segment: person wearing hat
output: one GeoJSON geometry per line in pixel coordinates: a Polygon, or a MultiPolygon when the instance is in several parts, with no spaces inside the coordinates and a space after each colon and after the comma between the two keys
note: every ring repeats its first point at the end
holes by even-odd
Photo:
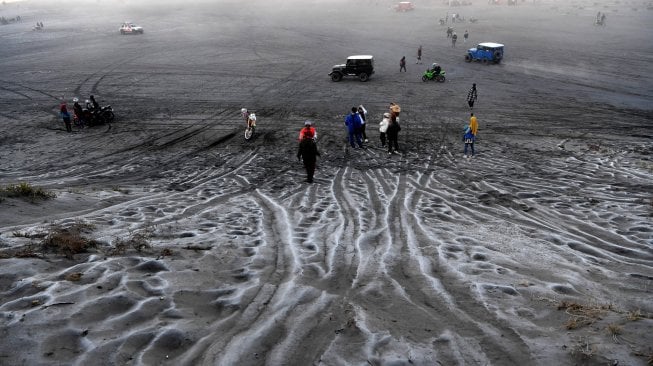
{"type": "Polygon", "coordinates": [[[248,128],[249,128],[249,113],[247,109],[245,108],[241,108],[241,115],[242,117],[246,123],[248,128]]]}
{"type": "Polygon", "coordinates": [[[316,141],[317,139],[317,134],[315,129],[312,125],[312,121],[308,120],[304,122],[304,127],[300,130],[299,135],[299,141],[301,142],[304,138],[305,136],[310,135],[313,140],[316,141]]]}
{"type": "MultiPolygon", "coordinates": [[[[314,172],[315,172],[317,156],[320,156],[317,146],[314,140],[315,137],[313,133],[310,129],[305,127],[302,131],[305,131],[299,144],[299,147],[297,155],[298,160],[303,160],[304,166],[306,170],[307,177],[305,182],[313,183],[314,172]]],[[[306,127],[311,127],[310,125],[306,127]]]]}
{"type": "Polygon", "coordinates": [[[401,129],[399,122],[398,113],[392,113],[391,111],[388,127],[386,132],[388,141],[388,154],[398,154],[399,147],[398,144],[398,134],[401,129]]]}
{"type": "Polygon", "coordinates": [[[73,105],[73,111],[75,119],[79,122],[80,125],[83,125],[84,121],[83,109],[81,105],[79,104],[79,100],[76,96],[73,100],[74,104],[73,105]]]}

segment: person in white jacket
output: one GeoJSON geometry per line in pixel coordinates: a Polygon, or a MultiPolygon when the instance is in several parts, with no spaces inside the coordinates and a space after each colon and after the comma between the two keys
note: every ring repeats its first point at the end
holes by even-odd
{"type": "Polygon", "coordinates": [[[379,125],[380,138],[382,147],[385,147],[386,143],[386,134],[390,118],[391,118],[390,113],[387,112],[383,114],[383,118],[379,125]]]}

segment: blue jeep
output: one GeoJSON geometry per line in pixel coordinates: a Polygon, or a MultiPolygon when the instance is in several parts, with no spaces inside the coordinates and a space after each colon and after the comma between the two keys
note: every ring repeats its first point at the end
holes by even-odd
{"type": "Polygon", "coordinates": [[[465,56],[465,62],[479,61],[485,64],[494,63],[500,63],[504,55],[504,45],[499,43],[485,42],[486,43],[481,43],[475,48],[470,48],[465,56]]]}

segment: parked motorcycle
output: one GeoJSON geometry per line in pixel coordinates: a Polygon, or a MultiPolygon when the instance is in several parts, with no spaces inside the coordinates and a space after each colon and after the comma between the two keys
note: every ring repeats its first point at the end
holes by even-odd
{"type": "Polygon", "coordinates": [[[106,106],[102,107],[101,106],[100,113],[103,117],[106,123],[111,123],[114,121],[115,117],[113,110],[113,109],[110,104],[106,106]]]}
{"type": "Polygon", "coordinates": [[[99,109],[91,109],[87,108],[83,109],[84,120],[87,125],[98,125],[106,123],[110,123],[114,121],[115,117],[113,109],[110,105],[108,105],[99,109]]]}
{"type": "Polygon", "coordinates": [[[428,71],[427,69],[422,77],[422,82],[426,82],[430,80],[434,80],[437,82],[445,82],[446,78],[445,76],[446,74],[444,70],[440,70],[439,74],[436,74],[434,70],[428,69],[428,71]]]}

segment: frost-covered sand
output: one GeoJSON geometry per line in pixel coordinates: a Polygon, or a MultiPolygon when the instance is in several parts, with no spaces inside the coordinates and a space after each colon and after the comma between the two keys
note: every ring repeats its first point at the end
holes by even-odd
{"type": "Polygon", "coordinates": [[[57,194],[56,199],[34,203],[9,197],[0,203],[0,365],[647,365],[653,353],[653,145],[651,12],[643,2],[600,3],[522,3],[517,7],[477,5],[453,9],[416,2],[417,11],[398,15],[381,2],[247,2],[147,6],[125,0],[123,8],[94,5],[96,12],[26,3],[1,6],[0,15],[22,14],[25,22],[0,26],[0,186],[26,181],[57,194]],[[116,123],[67,134],[57,116],[59,98],[91,95],[116,108],[116,123]],[[306,118],[316,122],[321,153],[315,184],[304,184],[304,171],[295,158],[297,132],[306,118]],[[333,84],[325,73],[350,54],[374,54],[377,72],[367,84],[351,80],[333,84]],[[401,156],[390,156],[379,147],[377,125],[390,100],[402,104],[401,156]],[[368,149],[347,149],[341,120],[351,106],[363,103],[370,112],[368,149]],[[460,133],[469,115],[464,98],[473,81],[478,84],[480,134],[475,158],[463,160],[460,133]],[[75,228],[95,246],[69,258],[40,244],[58,228],[75,228]],[[500,65],[465,64],[462,57],[467,47],[482,40],[506,43],[506,60],[500,65]],[[478,23],[455,25],[459,37],[468,28],[471,41],[453,50],[437,20],[448,11],[479,18],[478,23]],[[239,108],[248,107],[259,115],[259,135],[251,142],[243,142],[239,108]],[[445,84],[421,83],[421,72],[433,60],[443,65],[448,78],[445,84]],[[120,37],[116,28],[125,18],[144,25],[145,35],[120,37]],[[591,25],[597,10],[608,13],[606,28],[591,25]],[[409,58],[408,73],[398,73],[398,60],[403,54],[409,58]],[[424,65],[414,65],[415,49],[424,46],[424,65]],[[39,19],[47,27],[43,33],[29,30],[39,19]]]}

